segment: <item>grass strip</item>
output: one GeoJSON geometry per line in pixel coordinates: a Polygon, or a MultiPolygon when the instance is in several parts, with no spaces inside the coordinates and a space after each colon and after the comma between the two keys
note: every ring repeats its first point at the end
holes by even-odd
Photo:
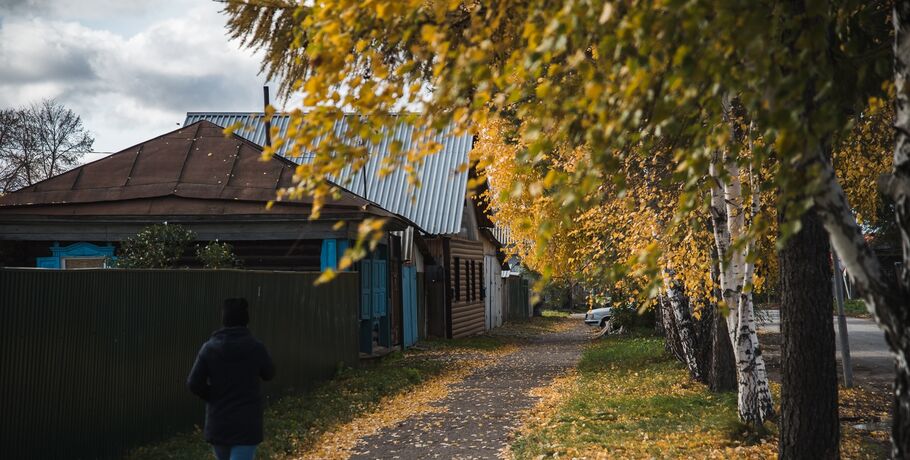
{"type": "Polygon", "coordinates": [[[562,403],[548,416],[523,429],[512,445],[511,451],[516,458],[564,457],[611,458],[722,458],[737,457],[772,458],[777,454],[771,433],[757,434],[739,423],[736,411],[736,397],[734,393],[714,394],[701,384],[691,381],[683,367],[664,352],[662,338],[643,335],[602,338],[589,346],[583,354],[574,383],[565,393],[562,403]]]}

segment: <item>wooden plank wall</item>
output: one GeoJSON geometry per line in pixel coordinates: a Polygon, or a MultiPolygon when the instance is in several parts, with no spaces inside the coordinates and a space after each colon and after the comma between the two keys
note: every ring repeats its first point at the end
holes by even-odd
{"type": "Polygon", "coordinates": [[[467,336],[483,332],[485,328],[485,309],[484,300],[481,294],[481,288],[483,284],[483,265],[484,261],[483,246],[481,242],[455,238],[451,238],[449,242],[449,280],[454,291],[455,287],[456,272],[461,282],[457,301],[453,292],[451,310],[451,337],[455,338],[467,336]],[[470,267],[470,262],[474,262],[474,274],[470,273],[465,264],[466,260],[470,267]]]}

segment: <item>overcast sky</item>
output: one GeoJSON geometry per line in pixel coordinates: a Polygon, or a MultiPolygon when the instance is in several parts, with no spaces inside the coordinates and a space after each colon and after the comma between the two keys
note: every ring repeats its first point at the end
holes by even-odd
{"type": "Polygon", "coordinates": [[[46,98],[55,98],[79,114],[85,125],[95,135],[94,151],[115,152],[178,127],[183,122],[186,111],[261,111],[263,76],[258,75],[259,59],[249,50],[240,48],[239,43],[229,41],[225,33],[225,18],[220,13],[220,5],[210,0],[0,0],[0,107],[14,107],[46,98]]]}

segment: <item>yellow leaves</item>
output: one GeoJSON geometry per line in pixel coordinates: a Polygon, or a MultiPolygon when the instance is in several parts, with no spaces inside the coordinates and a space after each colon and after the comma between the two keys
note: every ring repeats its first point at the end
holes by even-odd
{"type": "Polygon", "coordinates": [[[585,97],[592,100],[596,100],[600,98],[603,93],[604,93],[605,89],[603,85],[597,82],[591,81],[585,83],[584,88],[585,93],[585,97]]]}
{"type": "Polygon", "coordinates": [[[889,104],[884,104],[878,99],[870,99],[868,108],[856,122],[848,137],[834,149],[832,161],[839,181],[842,185],[851,205],[857,213],[857,219],[864,224],[874,224],[878,217],[879,194],[875,182],[878,177],[891,169],[893,158],[891,151],[893,141],[892,137],[893,107],[889,104]]]}
{"type": "Polygon", "coordinates": [[[551,84],[550,80],[541,79],[538,84],[535,90],[535,94],[536,94],[538,98],[545,99],[550,95],[551,89],[551,84]]]}
{"type": "Polygon", "coordinates": [[[443,408],[433,403],[444,399],[449,393],[451,385],[462,380],[472,372],[496,362],[488,352],[485,360],[478,359],[466,361],[439,376],[422,383],[416,389],[385,398],[377,404],[377,409],[369,413],[362,414],[353,420],[324,433],[315,443],[313,447],[302,453],[301,458],[336,459],[345,459],[350,458],[357,443],[360,439],[375,433],[384,428],[393,426],[411,417],[426,413],[441,412],[443,408]]]}
{"type": "Polygon", "coordinates": [[[242,122],[237,121],[226,127],[223,130],[225,137],[229,137],[236,131],[241,130],[245,127],[244,126],[242,122]]]}
{"type": "Polygon", "coordinates": [[[379,19],[387,19],[389,16],[389,3],[384,2],[380,1],[375,4],[375,10],[376,14],[379,19]]]}
{"type": "Polygon", "coordinates": [[[441,35],[438,30],[437,26],[430,24],[424,24],[420,30],[420,35],[422,40],[428,45],[435,46],[440,39],[441,35]]]}
{"type": "Polygon", "coordinates": [[[343,271],[348,269],[353,266],[354,260],[354,251],[350,251],[350,252],[346,250],[344,255],[342,257],[338,262],[338,270],[343,271]]]}
{"type": "Polygon", "coordinates": [[[314,285],[321,285],[331,281],[337,276],[335,270],[329,267],[323,270],[319,277],[315,280],[314,285]]]}

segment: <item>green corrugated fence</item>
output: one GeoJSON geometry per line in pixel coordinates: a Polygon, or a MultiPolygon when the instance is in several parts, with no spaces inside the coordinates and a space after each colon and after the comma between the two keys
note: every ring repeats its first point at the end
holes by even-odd
{"type": "Polygon", "coordinates": [[[359,286],[357,273],[341,273],[333,282],[315,288],[313,283],[319,273],[263,272],[231,270],[54,270],[0,269],[0,444],[4,458],[113,458],[133,447],[203,423],[204,405],[185,389],[185,380],[199,347],[220,324],[220,304],[225,297],[246,297],[250,304],[252,332],[269,348],[277,368],[276,380],[263,386],[269,398],[332,376],[341,363],[354,366],[358,359],[358,330],[359,286]]]}
{"type": "Polygon", "coordinates": [[[530,293],[528,281],[520,277],[515,276],[511,276],[503,279],[504,285],[504,315],[506,321],[525,319],[529,318],[531,314],[529,307],[529,299],[530,293]]]}

